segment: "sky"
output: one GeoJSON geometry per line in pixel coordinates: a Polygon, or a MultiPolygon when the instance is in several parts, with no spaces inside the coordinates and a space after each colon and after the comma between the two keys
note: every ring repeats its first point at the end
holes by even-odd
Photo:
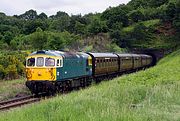
{"type": "Polygon", "coordinates": [[[36,10],[38,14],[42,13],[43,12],[47,14],[48,16],[53,15],[54,15],[59,11],[63,11],[69,14],[69,15],[74,14],[72,15],[81,14],[83,15],[89,13],[102,12],[108,8],[109,6],[113,7],[123,3],[126,4],[131,0],[1,0],[0,3],[0,12],[2,12],[6,14],[11,16],[14,15],[18,15],[22,14],[31,9],[36,10]]]}

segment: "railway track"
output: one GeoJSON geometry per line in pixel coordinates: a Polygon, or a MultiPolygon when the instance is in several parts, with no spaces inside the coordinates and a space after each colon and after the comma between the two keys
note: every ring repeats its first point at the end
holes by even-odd
{"type": "Polygon", "coordinates": [[[23,97],[17,98],[5,101],[0,102],[0,111],[6,110],[17,107],[27,104],[28,104],[40,101],[42,99],[40,98],[36,98],[33,96],[25,96],[23,97]]]}

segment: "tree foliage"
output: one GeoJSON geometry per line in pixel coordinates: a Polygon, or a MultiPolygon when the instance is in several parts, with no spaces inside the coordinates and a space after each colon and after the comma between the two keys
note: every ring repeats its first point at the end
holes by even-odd
{"type": "MultiPolygon", "coordinates": [[[[8,16],[4,13],[0,12],[0,48],[2,51],[19,50],[17,51],[28,50],[57,49],[74,49],[79,50],[79,46],[90,36],[97,36],[101,33],[107,33],[111,37],[112,43],[116,43],[118,45],[123,48],[141,47],[151,47],[152,43],[155,43],[158,38],[169,35],[169,38],[173,38],[176,43],[180,43],[179,41],[180,33],[180,0],[132,0],[127,4],[120,4],[119,6],[107,8],[104,12],[100,13],[91,13],[84,15],[79,14],[77,15],[69,15],[65,12],[59,11],[54,15],[48,16],[43,12],[39,14],[34,10],[29,10],[20,15],[8,16]],[[153,24],[145,23],[152,20],[156,20],[161,21],[157,24],[153,24]],[[164,34],[169,33],[166,35],[164,34]]],[[[21,64],[15,58],[11,59],[4,55],[0,55],[0,79],[5,78],[15,78],[19,75],[23,75],[23,60],[21,64]],[[13,77],[8,76],[7,73],[12,73],[13,77]]],[[[114,46],[108,46],[117,49],[118,51],[117,47],[112,44],[114,46]]],[[[87,45],[91,48],[94,47],[91,45],[87,45]]]]}
{"type": "Polygon", "coordinates": [[[24,68],[25,68],[24,63],[25,65],[25,59],[26,53],[14,52],[4,52],[0,54],[0,79],[15,79],[20,77],[18,76],[23,76],[25,71],[24,68]]]}

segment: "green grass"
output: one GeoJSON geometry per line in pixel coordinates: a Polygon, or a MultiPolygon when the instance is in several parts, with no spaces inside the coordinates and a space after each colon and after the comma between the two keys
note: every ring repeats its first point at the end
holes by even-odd
{"type": "Polygon", "coordinates": [[[20,93],[22,94],[25,93],[23,94],[28,94],[29,92],[25,86],[25,79],[19,79],[17,80],[11,80],[7,81],[9,80],[4,81],[0,81],[0,100],[6,100],[15,96],[20,93]]]}
{"type": "MultiPolygon", "coordinates": [[[[153,19],[155,20],[151,20],[139,22],[139,23],[143,23],[146,27],[155,26],[160,23],[160,20],[158,19],[153,19]]],[[[122,31],[126,32],[130,32],[134,30],[134,28],[138,23],[132,25],[131,26],[125,27],[124,27],[122,31]]]]}
{"type": "Polygon", "coordinates": [[[180,50],[166,57],[159,62],[157,66],[149,69],[132,74],[123,76],[115,79],[111,81],[102,82],[101,84],[90,87],[88,89],[82,90],[65,95],[61,95],[55,98],[46,100],[40,103],[27,106],[20,108],[7,112],[1,112],[0,117],[0,121],[65,121],[173,121],[180,120],[180,55],[180,50]]]}

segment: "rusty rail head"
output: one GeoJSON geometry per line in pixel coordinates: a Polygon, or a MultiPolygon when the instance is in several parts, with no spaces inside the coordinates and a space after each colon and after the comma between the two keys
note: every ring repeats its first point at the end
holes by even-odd
{"type": "Polygon", "coordinates": [[[35,96],[29,95],[31,96],[26,96],[12,99],[6,101],[2,101],[0,102],[0,106],[3,105],[10,103],[16,102],[22,100],[33,98],[35,96]]]}
{"type": "Polygon", "coordinates": [[[0,102],[0,111],[2,111],[17,107],[27,104],[28,104],[40,101],[42,99],[40,98],[34,98],[34,96],[27,96],[19,98],[18,98],[6,101],[0,102]]]}

